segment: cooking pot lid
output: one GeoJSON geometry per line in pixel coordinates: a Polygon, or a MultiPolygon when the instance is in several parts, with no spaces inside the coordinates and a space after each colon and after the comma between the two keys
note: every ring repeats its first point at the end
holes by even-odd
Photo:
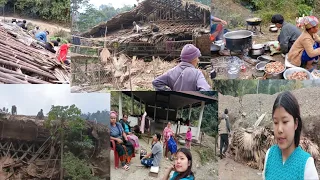
{"type": "Polygon", "coordinates": [[[252,47],[252,49],[262,49],[264,46],[264,44],[253,44],[252,47]]]}

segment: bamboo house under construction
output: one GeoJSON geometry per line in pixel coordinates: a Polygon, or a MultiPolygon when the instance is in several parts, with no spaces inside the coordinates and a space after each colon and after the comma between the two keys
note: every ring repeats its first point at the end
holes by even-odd
{"type": "Polygon", "coordinates": [[[81,34],[82,37],[93,38],[104,37],[106,33],[106,39],[105,39],[108,49],[116,51],[121,51],[130,56],[143,56],[178,57],[184,45],[190,43],[195,45],[201,50],[203,57],[210,55],[209,24],[210,26],[210,7],[194,1],[178,0],[146,0],[130,11],[122,13],[114,17],[109,21],[100,23],[85,33],[81,34]],[[143,31],[139,33],[133,31],[133,22],[137,22],[143,31]],[[153,32],[150,25],[155,25],[159,28],[159,32],[153,32]]]}

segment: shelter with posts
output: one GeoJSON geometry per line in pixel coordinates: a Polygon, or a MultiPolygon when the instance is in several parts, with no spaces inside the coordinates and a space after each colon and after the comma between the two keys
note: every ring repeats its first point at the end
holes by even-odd
{"type": "MultiPolygon", "coordinates": [[[[179,132],[186,132],[188,127],[183,125],[178,125],[177,120],[182,117],[182,109],[189,109],[189,118],[190,120],[192,108],[200,107],[200,112],[198,126],[193,128],[192,127],[193,134],[196,136],[193,139],[199,142],[201,135],[201,124],[203,116],[205,105],[217,103],[218,99],[215,97],[208,96],[200,93],[201,92],[169,92],[157,91],[150,92],[130,91],[123,91],[119,97],[119,117],[122,117],[123,114],[122,109],[123,105],[122,100],[124,95],[130,96],[133,100],[140,102],[141,111],[144,104],[148,116],[152,119],[151,122],[149,135],[153,134],[161,129],[161,133],[164,128],[166,123],[170,121],[172,122],[176,122],[172,127],[176,134],[179,134],[179,132]]],[[[129,125],[134,125],[133,123],[129,125]]]]}
{"type": "Polygon", "coordinates": [[[118,52],[123,51],[130,56],[143,56],[178,57],[183,46],[190,43],[196,45],[201,51],[203,56],[210,56],[210,47],[211,43],[209,39],[210,28],[210,7],[194,1],[180,0],[145,0],[136,7],[130,11],[119,14],[107,22],[103,22],[95,26],[91,29],[81,34],[82,37],[92,38],[104,37],[106,34],[106,39],[100,39],[106,41],[108,49],[118,52]],[[141,27],[142,32],[138,33],[133,31],[133,22],[135,22],[141,27]],[[157,25],[159,32],[153,32],[151,26],[157,25]]]}

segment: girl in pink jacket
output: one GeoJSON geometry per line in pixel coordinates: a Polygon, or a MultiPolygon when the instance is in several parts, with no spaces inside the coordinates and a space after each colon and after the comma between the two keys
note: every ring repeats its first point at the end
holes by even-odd
{"type": "Polygon", "coordinates": [[[190,150],[191,148],[191,144],[192,136],[191,127],[189,127],[187,133],[186,132],[186,137],[185,142],[186,140],[186,145],[185,143],[186,148],[190,150]]]}

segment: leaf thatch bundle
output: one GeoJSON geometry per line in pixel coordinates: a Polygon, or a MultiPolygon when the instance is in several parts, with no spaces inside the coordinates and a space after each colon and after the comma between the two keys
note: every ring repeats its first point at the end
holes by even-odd
{"type": "MultiPolygon", "coordinates": [[[[267,151],[272,145],[276,144],[273,133],[269,128],[261,127],[254,128],[256,129],[251,128],[245,129],[241,128],[234,131],[231,136],[230,147],[229,152],[236,161],[244,163],[251,167],[256,169],[263,170],[264,166],[265,156],[267,151]]],[[[313,158],[317,161],[320,159],[319,147],[309,139],[306,137],[301,137],[300,141],[300,145],[306,152],[310,153],[313,158]]]]}

